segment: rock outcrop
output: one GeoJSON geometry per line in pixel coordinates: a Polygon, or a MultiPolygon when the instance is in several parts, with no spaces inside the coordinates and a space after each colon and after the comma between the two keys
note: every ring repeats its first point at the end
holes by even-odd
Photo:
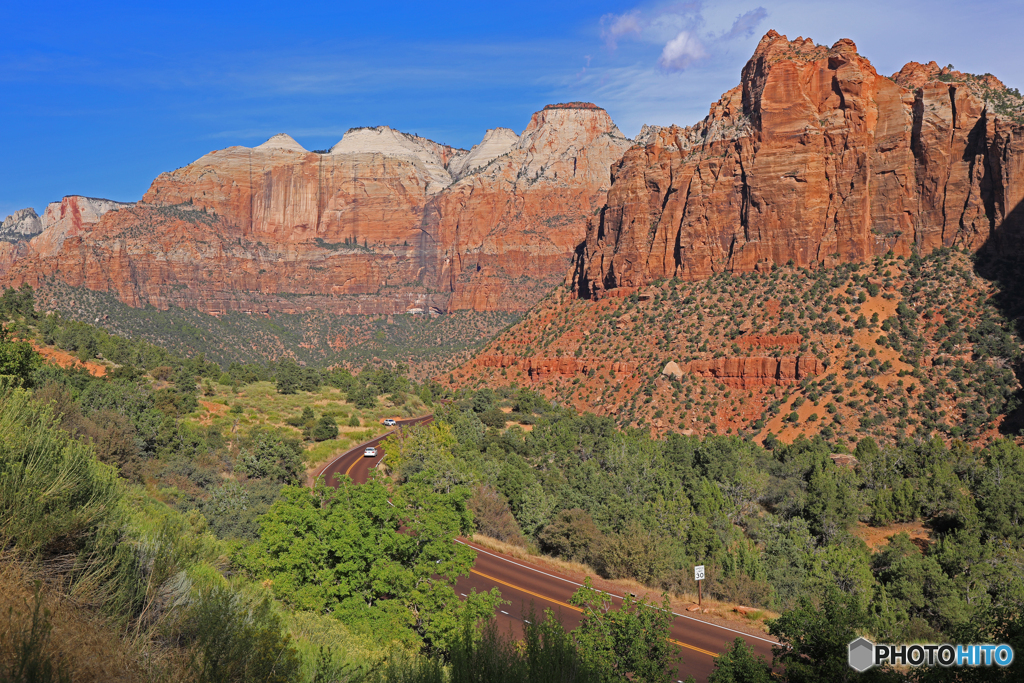
{"type": "Polygon", "coordinates": [[[825,368],[821,360],[813,356],[800,356],[779,358],[759,357],[719,358],[711,360],[691,360],[687,367],[688,372],[700,377],[715,379],[730,387],[744,389],[766,386],[779,386],[798,383],[803,379],[820,375],[825,368]]]}
{"type": "Polygon", "coordinates": [[[591,371],[605,370],[618,377],[628,376],[636,371],[637,363],[630,361],[611,361],[600,359],[574,358],[550,358],[538,357],[522,358],[511,355],[479,355],[473,362],[480,367],[505,368],[515,368],[527,374],[531,379],[536,380],[552,375],[568,377],[587,374],[591,371]]]}
{"type": "Polygon", "coordinates": [[[277,135],[255,148],[235,147],[215,151],[178,170],[160,175],[136,206],[83,204],[84,198],[69,198],[43,215],[43,229],[25,253],[0,255],[0,274],[5,282],[36,284],[49,276],[73,285],[114,292],[129,305],[186,306],[213,313],[324,310],[339,313],[443,312],[459,309],[526,310],[563,277],[585,232],[586,220],[603,205],[610,182],[609,168],[630,145],[602,108],[577,103],[537,112],[521,137],[506,129],[493,129],[469,152],[385,127],[352,129],[328,152],[309,152],[287,135],[277,135]]]}
{"type": "Polygon", "coordinates": [[[684,375],[684,372],[677,362],[673,361],[669,361],[662,370],[661,374],[666,377],[677,380],[681,380],[684,375]]]}
{"type": "Polygon", "coordinates": [[[58,254],[67,238],[81,235],[91,230],[109,212],[133,206],[133,203],[124,203],[106,199],[77,196],[67,196],[58,202],[51,202],[45,210],[41,220],[42,230],[31,242],[31,247],[34,254],[43,257],[49,257],[58,254]]]}
{"type": "Polygon", "coordinates": [[[510,153],[520,138],[514,131],[506,128],[496,128],[487,131],[481,143],[474,146],[468,153],[453,160],[448,167],[452,177],[458,179],[485,167],[497,157],[510,153]]]}
{"type": "Polygon", "coordinates": [[[574,274],[577,294],[598,299],[615,288],[634,288],[660,278],[700,279],[721,271],[748,272],[790,262],[802,267],[863,260],[891,251],[906,255],[915,247],[923,253],[947,245],[977,250],[989,240],[1016,237],[1024,226],[1024,126],[1014,114],[1015,101],[995,78],[974,77],[918,64],[909,65],[892,79],[880,75],[848,39],[827,48],[807,39],[788,40],[772,30],[764,37],[742,72],[741,84],[723,95],[703,121],[688,128],[671,127],[645,130],[646,145],[632,147],[613,168],[614,180],[605,209],[589,226],[585,247],[574,274]]]}
{"type": "Polygon", "coordinates": [[[609,168],[630,145],[604,110],[589,104],[572,103],[538,111],[510,151],[449,187],[431,203],[426,220],[428,233],[437,235],[443,258],[438,287],[452,292],[451,309],[526,310],[564,278],[573,254],[583,238],[587,220],[601,209],[611,182],[609,168]]]}
{"type": "Polygon", "coordinates": [[[18,211],[6,217],[0,226],[0,241],[11,242],[16,242],[29,239],[40,233],[43,229],[42,222],[33,208],[27,208],[18,211]]]}

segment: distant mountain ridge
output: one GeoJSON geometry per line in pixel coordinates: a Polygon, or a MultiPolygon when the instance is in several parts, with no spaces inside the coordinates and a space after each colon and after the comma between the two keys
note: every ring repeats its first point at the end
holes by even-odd
{"type": "Polygon", "coordinates": [[[214,314],[321,311],[338,314],[444,313],[457,310],[525,312],[561,281],[585,299],[628,294],[659,278],[703,279],[716,272],[764,271],[778,264],[816,267],[954,245],[976,250],[993,240],[1016,246],[1024,212],[1024,99],[990,75],[976,76],[913,61],[889,78],[880,75],[849,39],[830,47],[768,32],[742,71],[741,83],[721,97],[704,120],[687,128],[645,126],[634,142],[624,137],[604,109],[582,101],[551,105],[534,114],[522,135],[498,127],[468,151],[382,126],[350,129],[330,151],[310,152],[282,133],[253,148],[229,146],[156,178],[142,200],[134,205],[71,197],[53,205],[62,216],[30,239],[9,229],[0,245],[0,284],[55,282],[112,293],[129,306],[184,307],[214,314]]]}
{"type": "Polygon", "coordinates": [[[113,292],[131,306],[182,306],[212,313],[322,310],[338,314],[442,313],[460,309],[524,311],[563,278],[590,216],[601,208],[610,182],[608,170],[630,144],[602,108],[574,103],[536,113],[521,136],[507,129],[489,130],[480,144],[467,151],[383,127],[351,129],[328,153],[308,152],[288,135],[278,134],[256,148],[233,147],[213,152],[180,169],[159,176],[138,204],[101,207],[82,198],[66,198],[63,211],[79,217],[60,230],[46,230],[26,245],[0,252],[0,281],[39,285],[52,278],[73,286],[113,292]]]}

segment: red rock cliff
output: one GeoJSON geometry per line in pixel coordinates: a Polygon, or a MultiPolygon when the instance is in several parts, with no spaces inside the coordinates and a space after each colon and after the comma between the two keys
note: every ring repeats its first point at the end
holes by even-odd
{"type": "Polygon", "coordinates": [[[602,108],[573,104],[536,113],[521,137],[505,129],[489,132],[482,143],[469,152],[382,127],[350,130],[328,153],[308,152],[287,135],[277,135],[256,148],[233,147],[211,153],[181,169],[160,175],[137,206],[41,233],[27,250],[0,255],[0,277],[4,282],[37,284],[47,276],[96,290],[111,290],[129,305],[186,306],[210,312],[323,309],[339,313],[391,313],[464,309],[526,310],[563,277],[585,232],[586,220],[603,205],[610,182],[609,168],[630,145],[602,108]]]}
{"type": "Polygon", "coordinates": [[[997,112],[981,99],[1003,85],[995,79],[979,78],[913,63],[891,79],[879,74],[848,39],[827,48],[802,39],[791,41],[771,30],[742,71],[741,85],[723,95],[703,121],[689,128],[646,129],[647,144],[631,148],[613,168],[614,181],[601,217],[592,220],[575,274],[578,295],[600,298],[616,288],[637,287],[664,276],[697,279],[725,270],[745,272],[791,261],[800,266],[862,260],[890,251],[907,255],[915,245],[924,253],[945,245],[977,249],[1000,232],[1018,232],[1024,223],[1017,208],[1024,196],[1024,126],[997,112]]]}

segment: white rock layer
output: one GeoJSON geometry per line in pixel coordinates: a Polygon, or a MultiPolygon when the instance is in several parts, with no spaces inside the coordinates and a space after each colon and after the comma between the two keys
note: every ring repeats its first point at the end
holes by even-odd
{"type": "Polygon", "coordinates": [[[473,146],[469,153],[451,162],[448,169],[453,178],[458,179],[485,167],[493,160],[509,152],[519,140],[519,136],[513,131],[507,128],[488,129],[481,143],[473,146]]]}
{"type": "Polygon", "coordinates": [[[284,133],[280,133],[273,136],[263,143],[254,148],[258,150],[286,150],[304,153],[308,151],[290,136],[284,133]]]}
{"type": "Polygon", "coordinates": [[[40,233],[43,229],[41,220],[32,207],[17,211],[6,217],[0,227],[0,241],[17,241],[30,238],[40,233]]]}
{"type": "Polygon", "coordinates": [[[465,155],[465,150],[456,150],[424,138],[400,132],[387,126],[380,126],[375,128],[359,128],[349,130],[338,143],[329,151],[335,155],[379,154],[384,156],[407,159],[427,172],[430,179],[426,190],[428,194],[436,194],[452,183],[452,177],[447,167],[456,159],[465,155]]]}
{"type": "Polygon", "coordinates": [[[55,255],[68,237],[77,235],[86,231],[100,219],[107,212],[125,207],[135,206],[133,204],[98,198],[91,198],[73,195],[64,197],[60,202],[50,202],[42,217],[42,232],[31,240],[31,248],[43,256],[55,255]]]}

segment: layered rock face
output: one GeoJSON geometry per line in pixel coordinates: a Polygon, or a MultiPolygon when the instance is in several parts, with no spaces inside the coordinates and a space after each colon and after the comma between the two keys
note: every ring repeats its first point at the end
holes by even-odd
{"type": "Polygon", "coordinates": [[[744,389],[766,386],[782,386],[796,383],[808,377],[814,377],[822,373],[824,369],[822,362],[815,356],[800,356],[785,358],[757,357],[721,358],[710,360],[696,360],[689,363],[686,370],[696,376],[715,379],[730,387],[744,389]]]}
{"type": "Polygon", "coordinates": [[[39,278],[30,272],[26,276],[17,274],[23,270],[15,267],[16,263],[23,267],[29,263],[38,263],[38,259],[51,258],[58,254],[67,238],[89,232],[110,211],[133,206],[129,203],[123,203],[110,200],[77,196],[66,196],[61,201],[49,203],[41,219],[32,208],[20,210],[6,219],[0,229],[0,277],[16,285],[26,281],[37,285],[39,278]]]}
{"type": "Polygon", "coordinates": [[[74,202],[60,212],[63,221],[34,239],[28,252],[7,258],[6,282],[36,284],[48,276],[96,290],[112,290],[129,305],[187,306],[213,313],[322,310],[343,313],[445,312],[458,309],[525,310],[562,278],[585,231],[586,220],[603,204],[610,181],[609,167],[629,145],[602,108],[576,104],[538,111],[521,137],[507,129],[493,129],[469,152],[384,127],[352,129],[328,153],[309,152],[287,135],[277,135],[255,148],[235,147],[213,152],[185,167],[158,177],[138,204],[99,218],[74,202]]]}
{"type": "Polygon", "coordinates": [[[533,115],[529,125],[511,148],[478,171],[463,178],[432,200],[427,217],[429,233],[436,234],[444,256],[436,287],[452,291],[451,309],[526,310],[553,286],[563,280],[571,258],[583,238],[587,220],[602,207],[610,182],[609,168],[632,143],[622,135],[604,110],[588,104],[572,103],[579,106],[550,106],[533,115]]]}
{"type": "Polygon", "coordinates": [[[32,251],[43,258],[57,255],[67,237],[78,236],[90,231],[109,212],[133,206],[133,203],[124,203],[106,199],[77,196],[67,196],[58,202],[51,202],[45,210],[41,221],[43,230],[31,242],[32,251]]]}
{"type": "Polygon", "coordinates": [[[16,242],[34,237],[42,231],[42,222],[32,207],[17,211],[6,217],[0,226],[0,241],[16,242]]]}
{"type": "Polygon", "coordinates": [[[703,121],[691,127],[646,128],[642,145],[631,148],[615,167],[606,209],[589,225],[585,248],[574,275],[578,295],[600,298],[621,287],[637,287],[659,278],[699,279],[721,271],[746,272],[792,261],[802,267],[864,260],[883,253],[909,254],[914,247],[925,253],[943,245],[977,249],[990,240],[1018,234],[1024,225],[1020,204],[1024,196],[1024,129],[1003,98],[999,107],[981,97],[1001,97],[1000,83],[914,63],[890,79],[879,74],[848,39],[827,48],[803,39],[791,41],[771,30],[742,71],[742,84],[723,95],[703,121]]]}

